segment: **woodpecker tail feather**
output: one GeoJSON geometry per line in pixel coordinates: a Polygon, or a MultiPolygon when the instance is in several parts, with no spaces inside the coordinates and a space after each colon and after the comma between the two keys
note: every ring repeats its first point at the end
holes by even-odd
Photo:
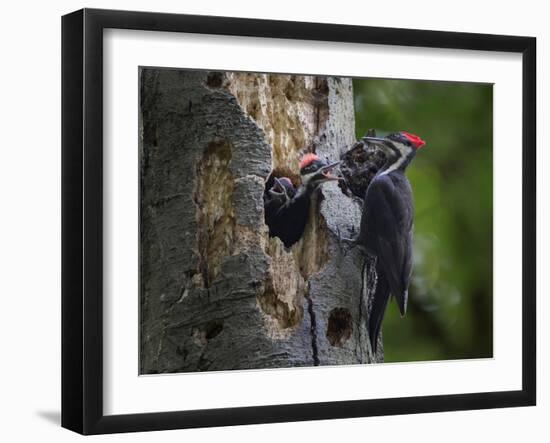
{"type": "Polygon", "coordinates": [[[401,317],[404,317],[406,313],[407,308],[408,296],[408,291],[406,288],[401,295],[395,296],[395,299],[398,305],[401,317]]]}
{"type": "Polygon", "coordinates": [[[373,299],[372,308],[368,320],[367,326],[371,348],[375,354],[377,350],[378,338],[386,308],[390,297],[390,288],[380,266],[377,266],[377,281],[376,290],[373,299]]]}

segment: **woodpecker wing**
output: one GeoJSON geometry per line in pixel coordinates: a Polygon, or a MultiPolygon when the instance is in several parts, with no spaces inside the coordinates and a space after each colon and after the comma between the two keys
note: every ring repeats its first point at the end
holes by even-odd
{"type": "Polygon", "coordinates": [[[409,182],[403,173],[395,172],[391,174],[382,174],[376,177],[370,184],[365,197],[366,223],[366,234],[367,249],[376,255],[390,288],[391,293],[395,296],[402,316],[406,313],[407,298],[412,266],[412,222],[413,218],[412,193],[409,182]]]}

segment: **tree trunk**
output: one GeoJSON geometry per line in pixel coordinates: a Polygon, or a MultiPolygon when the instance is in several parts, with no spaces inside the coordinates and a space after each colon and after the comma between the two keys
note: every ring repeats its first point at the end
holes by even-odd
{"type": "Polygon", "coordinates": [[[314,151],[321,157],[334,161],[355,142],[352,84],[350,79],[306,76],[232,73],[142,68],[140,94],[141,213],[140,274],[140,325],[141,373],[153,373],[367,363],[383,360],[382,346],[376,356],[371,354],[366,327],[366,316],[376,277],[359,250],[344,251],[338,244],[337,231],[345,235],[359,225],[360,207],[333,183],[325,184],[316,195],[304,237],[288,251],[278,238],[270,238],[264,221],[263,194],[266,180],[271,173],[287,176],[299,184],[298,160],[304,149],[314,151]]]}

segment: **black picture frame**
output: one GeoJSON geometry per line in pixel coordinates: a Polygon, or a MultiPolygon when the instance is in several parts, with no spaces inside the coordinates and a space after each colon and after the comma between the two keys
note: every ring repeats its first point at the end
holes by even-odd
{"type": "Polygon", "coordinates": [[[64,16],[62,20],[62,426],[83,434],[93,434],[295,421],[536,405],[536,88],[536,38],[524,37],[370,27],[141,12],[83,9],[64,16]],[[217,409],[105,416],[103,410],[102,276],[103,262],[103,149],[102,145],[103,129],[103,30],[108,28],[343,42],[434,48],[447,48],[522,53],[523,74],[522,121],[523,245],[522,272],[522,390],[513,391],[412,397],[217,409]]]}

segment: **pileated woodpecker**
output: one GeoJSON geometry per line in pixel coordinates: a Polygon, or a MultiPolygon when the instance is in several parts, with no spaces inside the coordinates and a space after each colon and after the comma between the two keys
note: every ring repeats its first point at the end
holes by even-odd
{"type": "Polygon", "coordinates": [[[372,349],[376,352],[377,340],[390,294],[394,296],[403,317],[407,309],[408,289],[412,268],[413,203],[411,186],[405,174],[405,170],[416,154],[417,150],[426,143],[417,136],[406,132],[397,132],[383,138],[365,136],[363,140],[382,149],[386,155],[386,162],[371,181],[365,193],[359,235],[352,242],[376,257],[377,284],[367,328],[372,349]]]}
{"type": "Polygon", "coordinates": [[[280,238],[286,247],[290,247],[301,238],[308,220],[312,196],[319,186],[326,182],[340,179],[330,174],[331,171],[339,162],[329,164],[311,152],[303,156],[299,165],[302,183],[295,192],[291,182],[286,178],[276,179],[272,187],[264,193],[265,219],[270,231],[270,236],[276,236],[280,238]]]}

